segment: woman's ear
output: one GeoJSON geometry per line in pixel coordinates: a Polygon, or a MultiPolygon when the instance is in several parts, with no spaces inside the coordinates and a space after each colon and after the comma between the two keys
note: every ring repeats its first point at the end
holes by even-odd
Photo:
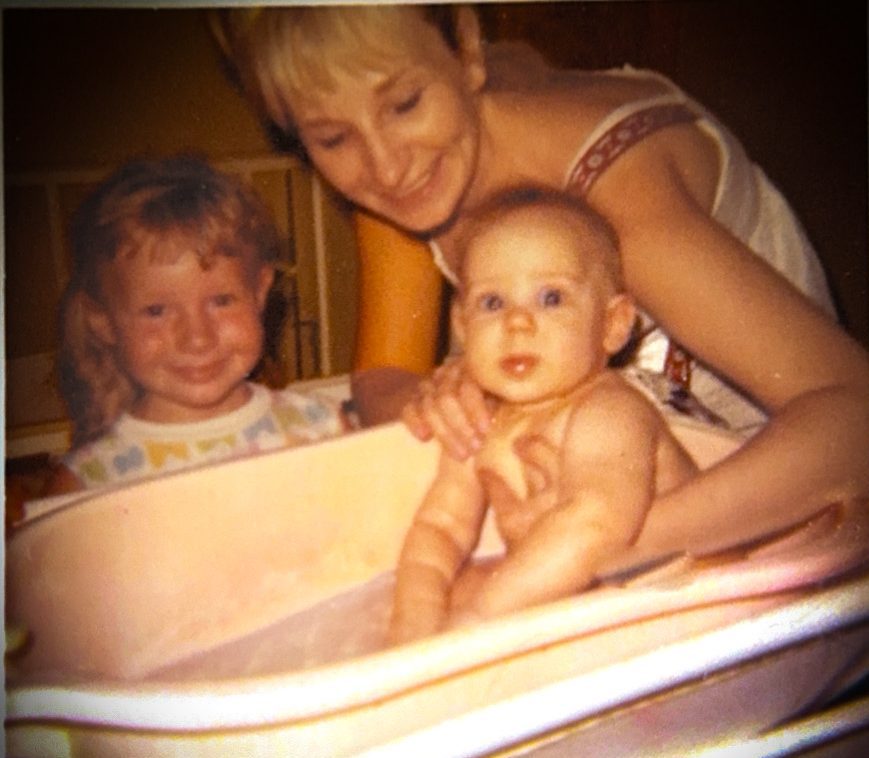
{"type": "Polygon", "coordinates": [[[463,5],[456,10],[456,30],[459,47],[459,56],[464,69],[466,83],[472,92],[480,91],[486,82],[487,74],[483,42],[479,19],[473,8],[463,5]]]}
{"type": "Polygon", "coordinates": [[[617,294],[611,298],[607,304],[603,340],[603,347],[608,355],[613,355],[623,348],[631,336],[636,318],[636,308],[630,296],[626,294],[617,294]]]}
{"type": "Polygon", "coordinates": [[[110,316],[103,306],[99,304],[92,298],[82,292],[81,297],[81,302],[86,326],[100,341],[108,345],[115,345],[117,342],[117,336],[110,316]]]}

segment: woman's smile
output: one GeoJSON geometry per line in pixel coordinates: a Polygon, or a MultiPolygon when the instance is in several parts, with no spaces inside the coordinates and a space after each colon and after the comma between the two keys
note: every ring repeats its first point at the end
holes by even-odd
{"type": "Polygon", "coordinates": [[[421,175],[403,188],[399,188],[394,191],[381,193],[382,200],[394,209],[394,214],[404,217],[427,215],[443,193],[445,176],[443,155],[439,155],[421,175]]]}

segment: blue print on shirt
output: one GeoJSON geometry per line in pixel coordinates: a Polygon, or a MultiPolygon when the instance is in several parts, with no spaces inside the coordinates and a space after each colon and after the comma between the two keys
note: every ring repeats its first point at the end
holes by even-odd
{"type": "Polygon", "coordinates": [[[129,471],[133,471],[142,467],[144,463],[144,454],[141,448],[135,446],[130,448],[124,453],[114,456],[113,463],[115,470],[122,475],[129,471]]]}

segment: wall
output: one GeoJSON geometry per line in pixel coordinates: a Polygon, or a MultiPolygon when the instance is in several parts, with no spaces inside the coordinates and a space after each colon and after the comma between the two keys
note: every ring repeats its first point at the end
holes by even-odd
{"type": "MultiPolygon", "coordinates": [[[[860,3],[828,3],[823,0],[670,0],[666,2],[514,3],[484,6],[483,19],[491,35],[531,38],[557,63],[589,68],[619,66],[626,62],[666,72],[726,121],[797,208],[827,267],[847,327],[869,347],[869,259],[867,255],[866,6],[860,3]]],[[[222,75],[200,11],[193,9],[79,10],[4,10],[4,157],[6,174],[114,165],[133,154],[196,149],[217,160],[266,154],[272,150],[258,123],[222,75]]],[[[54,307],[64,275],[47,251],[45,209],[28,192],[6,193],[7,358],[52,350],[54,307]]],[[[355,314],[355,263],[346,226],[330,223],[327,255],[332,295],[330,345],[333,372],[349,367],[355,314]]],[[[80,198],[81,189],[69,191],[59,199],[66,215],[80,198]]]]}

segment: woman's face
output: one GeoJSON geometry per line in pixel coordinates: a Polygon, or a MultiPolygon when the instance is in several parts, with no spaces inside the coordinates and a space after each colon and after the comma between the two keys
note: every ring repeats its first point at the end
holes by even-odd
{"type": "Polygon", "coordinates": [[[396,51],[390,58],[381,57],[378,63],[335,71],[335,87],[290,97],[289,104],[301,138],[314,164],[328,182],[351,201],[411,231],[426,232],[446,222],[456,210],[475,173],[479,137],[476,96],[484,77],[481,66],[466,63],[446,45],[439,32],[411,8],[404,8],[400,22],[387,31],[400,38],[389,48],[396,51]]]}

